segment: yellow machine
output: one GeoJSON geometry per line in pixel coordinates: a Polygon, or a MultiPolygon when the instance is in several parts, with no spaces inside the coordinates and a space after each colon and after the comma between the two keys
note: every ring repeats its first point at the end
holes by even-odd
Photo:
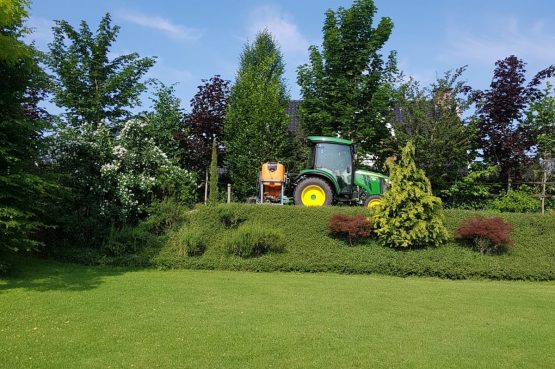
{"type": "Polygon", "coordinates": [[[259,175],[259,194],[258,203],[271,203],[284,204],[285,198],[285,190],[287,175],[283,164],[274,162],[267,162],[262,165],[262,169],[259,175]]]}

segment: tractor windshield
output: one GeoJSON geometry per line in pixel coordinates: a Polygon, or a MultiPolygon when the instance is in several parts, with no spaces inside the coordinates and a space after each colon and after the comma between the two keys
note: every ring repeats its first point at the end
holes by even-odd
{"type": "Polygon", "coordinates": [[[331,143],[316,143],[311,160],[314,160],[314,169],[327,169],[333,172],[337,176],[341,189],[349,190],[352,183],[352,155],[351,146],[331,143]]]}

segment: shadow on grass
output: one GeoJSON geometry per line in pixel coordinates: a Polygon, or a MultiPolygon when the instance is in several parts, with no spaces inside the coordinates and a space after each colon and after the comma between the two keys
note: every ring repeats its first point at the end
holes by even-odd
{"type": "Polygon", "coordinates": [[[124,268],[102,267],[88,267],[45,260],[30,258],[21,258],[11,266],[10,270],[7,274],[0,277],[0,294],[12,289],[20,288],[29,290],[40,291],[50,291],[54,290],[69,291],[81,291],[90,290],[98,287],[104,282],[105,278],[124,274],[129,270],[124,268]]]}

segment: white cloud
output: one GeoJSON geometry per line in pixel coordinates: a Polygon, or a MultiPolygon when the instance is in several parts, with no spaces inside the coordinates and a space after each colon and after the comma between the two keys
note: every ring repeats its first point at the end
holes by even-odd
{"type": "Polygon", "coordinates": [[[453,27],[448,31],[449,49],[441,58],[450,60],[454,59],[461,60],[464,64],[469,61],[492,65],[495,61],[513,54],[525,61],[547,64],[552,64],[555,59],[555,37],[551,32],[546,32],[544,23],[540,20],[523,27],[516,17],[498,17],[489,21],[488,27],[483,27],[479,34],[475,31],[453,27]]]}
{"type": "Polygon", "coordinates": [[[118,13],[118,14],[122,19],[140,26],[153,29],[164,32],[167,35],[173,38],[191,41],[199,40],[201,36],[201,32],[200,30],[173,23],[169,20],[158,16],[153,16],[131,11],[126,11],[118,13]]]}
{"type": "Polygon", "coordinates": [[[278,43],[284,53],[306,55],[309,43],[299,30],[297,25],[290,20],[288,15],[275,6],[263,5],[252,10],[249,15],[249,21],[248,28],[249,38],[253,38],[259,32],[266,29],[271,33],[278,43]]]}

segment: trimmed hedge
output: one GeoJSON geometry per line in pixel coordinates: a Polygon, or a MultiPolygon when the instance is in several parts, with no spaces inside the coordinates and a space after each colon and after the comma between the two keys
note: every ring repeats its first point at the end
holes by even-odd
{"type": "Polygon", "coordinates": [[[367,215],[367,210],[359,207],[336,207],[308,208],[292,206],[277,206],[232,204],[213,207],[199,207],[188,213],[188,220],[183,227],[191,227],[202,231],[207,247],[203,256],[191,257],[181,255],[169,246],[163,246],[158,255],[151,260],[154,265],[164,268],[226,269],[231,270],[361,273],[375,273],[399,276],[430,276],[454,279],[481,278],[519,280],[555,280],[555,217],[532,214],[502,213],[486,211],[445,210],[445,223],[450,233],[450,239],[445,245],[420,249],[400,251],[381,246],[373,239],[364,240],[353,247],[345,247],[345,241],[333,237],[327,232],[326,225],[332,214],[367,215]],[[503,255],[483,255],[470,249],[454,238],[453,232],[464,221],[475,215],[490,216],[500,216],[513,225],[512,237],[513,242],[503,255]],[[237,223],[245,225],[254,224],[266,226],[283,234],[283,242],[287,251],[283,253],[270,253],[254,258],[244,258],[228,254],[226,246],[236,230],[237,223]]]}

